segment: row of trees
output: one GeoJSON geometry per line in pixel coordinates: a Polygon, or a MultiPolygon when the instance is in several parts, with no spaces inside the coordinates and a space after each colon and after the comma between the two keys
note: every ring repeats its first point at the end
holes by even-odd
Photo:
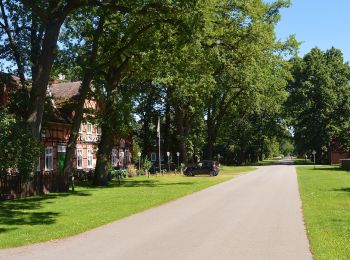
{"type": "MultiPolygon", "coordinates": [[[[94,118],[101,126],[102,134],[98,151],[94,183],[105,184],[108,162],[112,147],[110,141],[115,134],[135,134],[134,140],[138,141],[145,156],[152,150],[158,117],[162,117],[163,151],[180,151],[180,161],[186,163],[195,157],[214,158],[219,152],[227,163],[241,164],[284,152],[291,153],[291,134],[287,129],[292,117],[286,117],[285,100],[293,117],[295,101],[292,84],[300,84],[291,77],[296,75],[298,59],[292,63],[287,61],[288,57],[294,56],[298,44],[292,36],[285,42],[277,41],[273,30],[279,19],[279,8],[287,7],[289,1],[278,1],[268,4],[261,0],[239,1],[220,0],[148,1],[144,0],[126,1],[89,0],[53,1],[1,0],[0,31],[2,69],[18,75],[22,87],[5,113],[18,115],[35,140],[39,140],[41,128],[45,120],[44,113],[49,107],[46,95],[46,89],[50,78],[55,78],[60,73],[65,74],[67,80],[82,80],[78,100],[73,105],[75,110],[63,174],[70,175],[79,127],[84,119],[84,99],[96,98],[102,106],[94,118]]],[[[297,121],[292,121],[298,137],[297,121]]]]}

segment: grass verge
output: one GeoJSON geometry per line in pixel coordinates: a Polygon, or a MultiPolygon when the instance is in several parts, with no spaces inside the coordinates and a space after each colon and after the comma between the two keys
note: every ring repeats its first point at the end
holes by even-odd
{"type": "Polygon", "coordinates": [[[216,177],[203,176],[199,177],[187,177],[176,175],[168,175],[148,178],[144,176],[124,179],[120,187],[116,182],[112,182],[108,187],[100,188],[78,185],[74,193],[54,193],[43,196],[0,202],[0,248],[7,248],[71,236],[119,219],[161,204],[233,178],[243,173],[255,169],[250,167],[233,167],[223,166],[220,174],[216,177]]]}
{"type": "Polygon", "coordinates": [[[305,224],[306,224],[311,245],[311,249],[316,260],[323,259],[331,260],[335,259],[339,260],[344,259],[349,259],[350,253],[350,173],[335,167],[319,167],[314,170],[313,167],[297,167],[299,187],[303,204],[305,224]]]}

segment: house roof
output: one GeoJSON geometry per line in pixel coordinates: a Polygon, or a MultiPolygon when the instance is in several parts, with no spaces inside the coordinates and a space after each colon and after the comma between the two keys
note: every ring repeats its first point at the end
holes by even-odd
{"type": "Polygon", "coordinates": [[[50,90],[54,99],[61,100],[67,100],[72,98],[78,95],[79,93],[79,89],[81,85],[81,81],[77,81],[77,82],[58,83],[54,83],[50,85],[50,90]]]}
{"type": "MultiPolygon", "coordinates": [[[[71,82],[56,82],[51,81],[48,87],[47,92],[47,96],[51,98],[52,109],[50,109],[50,120],[55,122],[66,123],[71,123],[72,117],[73,108],[71,104],[75,102],[79,94],[79,90],[82,82],[81,81],[71,82]]],[[[3,102],[5,104],[2,99],[6,99],[6,100],[20,88],[20,78],[11,74],[0,72],[0,106],[3,102]],[[2,85],[6,86],[6,93],[4,93],[2,85]]],[[[31,89],[31,81],[28,81],[29,83],[27,87],[31,89]]]]}
{"type": "Polygon", "coordinates": [[[0,83],[1,85],[6,84],[7,86],[7,90],[10,92],[14,92],[18,90],[20,83],[20,78],[11,74],[0,72],[0,83]]]}

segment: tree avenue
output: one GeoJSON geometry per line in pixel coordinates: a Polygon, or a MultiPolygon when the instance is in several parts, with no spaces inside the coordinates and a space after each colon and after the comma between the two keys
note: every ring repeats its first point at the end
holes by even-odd
{"type": "Polygon", "coordinates": [[[341,51],[334,49],[323,52],[315,48],[301,60],[296,54],[298,43],[292,36],[283,42],[276,39],[274,29],[280,18],[279,9],[289,7],[289,1],[280,0],[272,3],[266,3],[261,0],[243,1],[214,0],[188,1],[106,1],[102,0],[50,1],[0,0],[0,32],[1,98],[5,100],[2,86],[9,86],[9,74],[17,78],[13,84],[19,86],[10,95],[9,102],[1,102],[1,130],[0,174],[5,174],[11,169],[18,169],[23,176],[29,176],[33,173],[36,159],[41,152],[40,139],[43,135],[41,128],[51,121],[52,112],[57,109],[47,93],[50,78],[64,82],[81,81],[76,98],[71,104],[63,104],[72,108],[73,113],[62,173],[66,177],[73,173],[80,126],[88,121],[100,126],[101,133],[96,156],[93,183],[97,185],[106,185],[110,168],[114,136],[130,136],[135,147],[140,145],[142,157],[151,159],[151,152],[158,151],[157,140],[157,124],[160,119],[161,149],[165,164],[170,162],[166,152],[171,152],[173,160],[178,151],[179,163],[187,163],[202,159],[215,159],[228,164],[244,164],[283,154],[287,155],[294,152],[293,136],[297,153],[302,155],[316,149],[319,160],[325,159],[329,147],[334,141],[345,149],[349,147],[347,138],[349,111],[349,66],[343,62],[341,51]],[[13,152],[13,148],[20,145],[3,141],[13,138],[11,129],[19,128],[19,142],[24,147],[33,146],[39,152],[24,161],[31,167],[24,167],[20,157],[28,155],[23,151],[13,152]],[[96,101],[99,109],[88,112],[84,106],[87,99],[96,101]],[[65,78],[58,79],[58,74],[64,74],[65,78]]]}

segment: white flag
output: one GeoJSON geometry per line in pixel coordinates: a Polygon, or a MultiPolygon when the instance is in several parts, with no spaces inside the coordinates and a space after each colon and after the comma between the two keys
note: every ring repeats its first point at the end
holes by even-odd
{"type": "Polygon", "coordinates": [[[160,135],[160,118],[158,118],[157,131],[157,136],[159,139],[160,135]]]}

